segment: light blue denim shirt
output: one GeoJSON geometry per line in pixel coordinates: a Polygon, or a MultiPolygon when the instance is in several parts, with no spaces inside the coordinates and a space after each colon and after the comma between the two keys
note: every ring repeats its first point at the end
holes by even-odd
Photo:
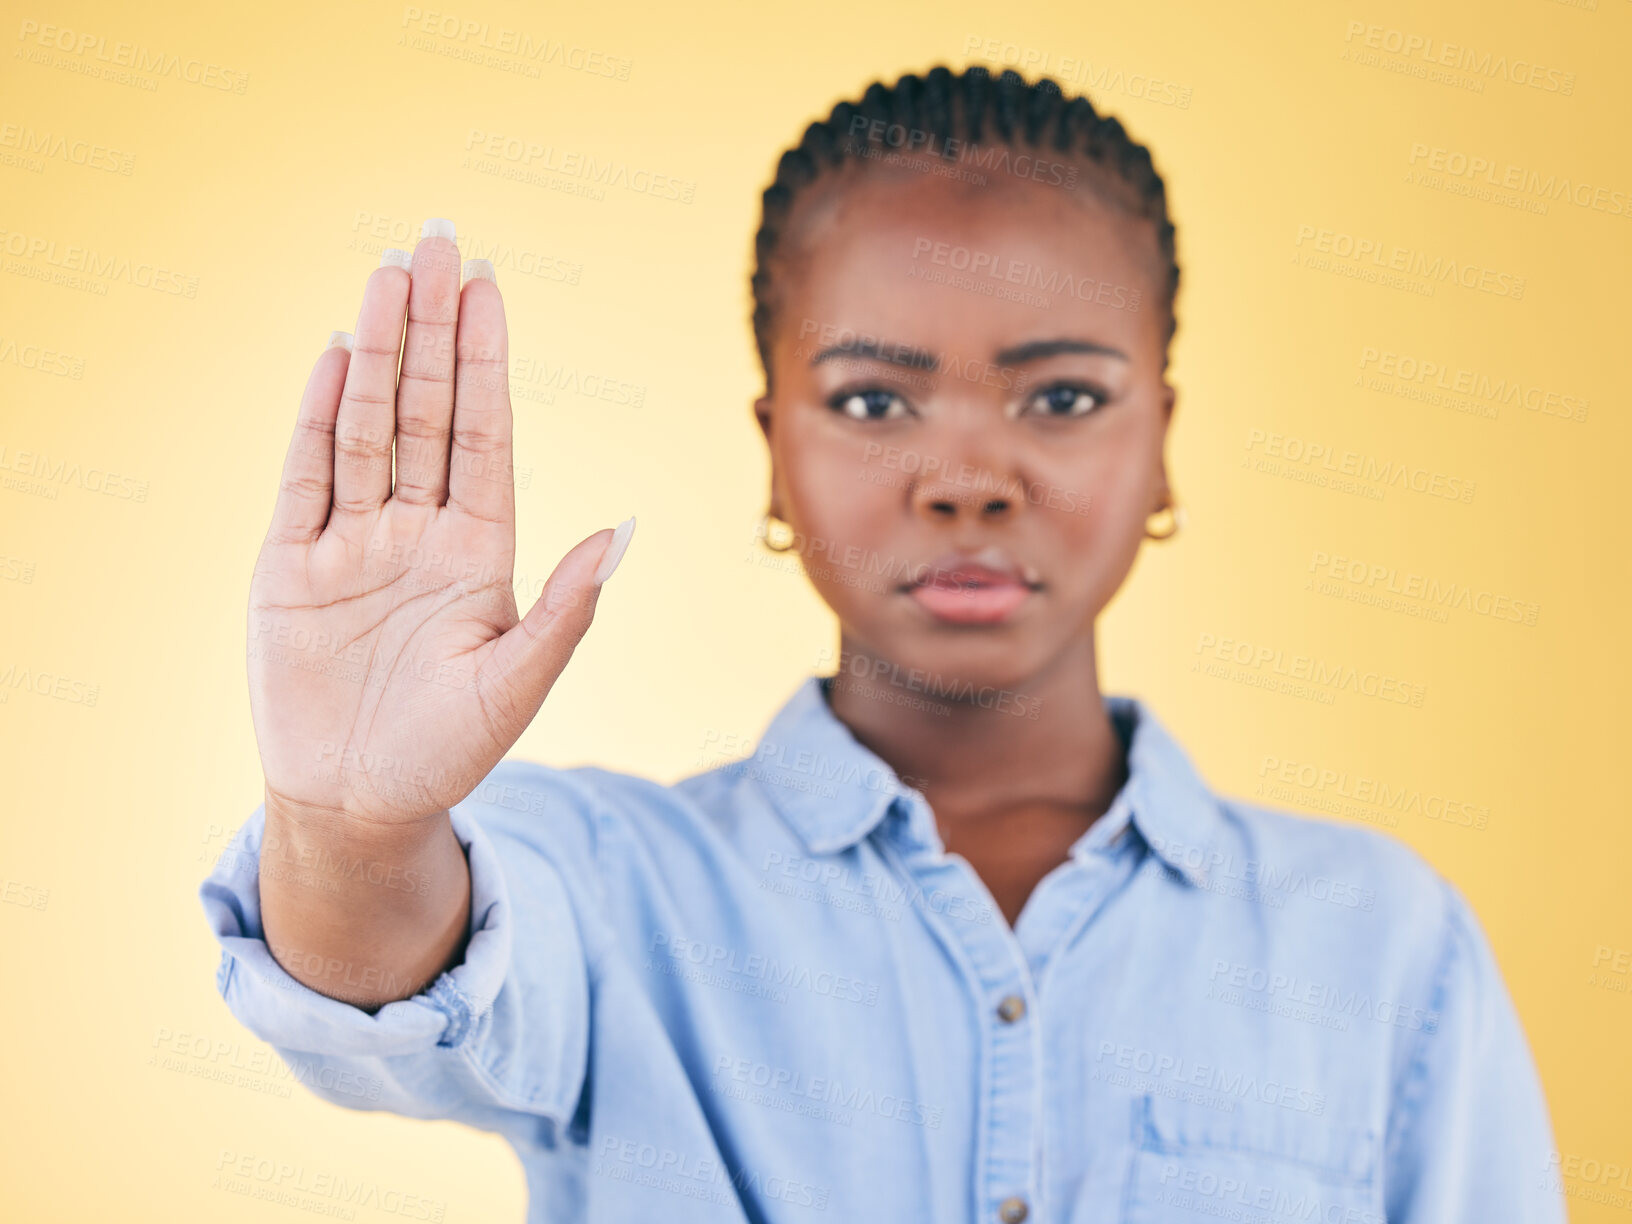
{"type": "Polygon", "coordinates": [[[1265,1224],[1552,1224],[1565,1218],[1547,1107],[1524,1035],[1485,936],[1464,898],[1409,848],[1372,831],[1215,796],[1147,706],[1129,697],[1105,699],[1128,750],[1130,777],[1112,805],[1036,888],[1012,930],[968,862],[943,850],[928,803],[834,717],[817,676],[803,681],[747,756],[668,785],[603,769],[504,760],[451,815],[473,878],[471,937],[464,960],[423,993],[370,1014],[299,985],[268,953],[256,883],[265,808],[257,808],[200,891],[223,953],[216,982],[230,1009],[318,1095],[344,1107],[456,1120],[505,1136],[525,1167],[532,1222],[915,1221],[967,1224],[1261,1221],[1265,1224]]]}

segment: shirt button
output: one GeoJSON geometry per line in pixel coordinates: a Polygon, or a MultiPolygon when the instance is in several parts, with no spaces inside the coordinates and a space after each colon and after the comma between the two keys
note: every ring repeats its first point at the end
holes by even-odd
{"type": "Polygon", "coordinates": [[[1019,1197],[1010,1197],[1002,1202],[998,1210],[999,1219],[1005,1224],[1019,1224],[1027,1218],[1028,1212],[1028,1206],[1025,1200],[1019,1197]]]}
{"type": "MultiPolygon", "coordinates": [[[[1025,1002],[1022,996],[1012,994],[1003,998],[997,1009],[997,1014],[1006,1022],[1012,1023],[1022,1017],[1025,1012],[1025,1002]]],[[[1015,1217],[1016,1220],[1024,1218],[1024,1204],[1020,1203],[1021,1216],[1015,1217]]],[[[1020,1200],[1009,1200],[1009,1202],[1020,1202],[1020,1200]]]]}

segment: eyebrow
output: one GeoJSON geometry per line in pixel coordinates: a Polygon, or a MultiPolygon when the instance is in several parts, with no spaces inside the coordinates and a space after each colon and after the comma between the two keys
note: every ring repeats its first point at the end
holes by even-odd
{"type": "Polygon", "coordinates": [[[1061,338],[1049,340],[1033,341],[999,351],[995,361],[1000,365],[1016,365],[1065,353],[1086,353],[1113,356],[1125,361],[1130,360],[1124,352],[1112,346],[1075,338],[1061,338]]]}
{"type": "Polygon", "coordinates": [[[936,370],[940,364],[940,358],[931,352],[903,344],[882,343],[869,338],[859,338],[829,347],[816,354],[810,364],[814,366],[826,360],[846,356],[869,358],[888,363],[917,369],[936,370]]]}
{"type": "MultiPolygon", "coordinates": [[[[914,346],[882,342],[860,337],[852,341],[828,347],[814,356],[810,364],[814,366],[824,361],[844,356],[867,358],[910,368],[934,371],[939,369],[942,361],[937,354],[914,346]]],[[[1018,365],[1066,353],[1083,353],[1113,356],[1125,361],[1130,360],[1124,352],[1112,346],[1086,340],[1069,338],[1032,341],[998,351],[995,364],[1007,366],[1018,365]]]]}

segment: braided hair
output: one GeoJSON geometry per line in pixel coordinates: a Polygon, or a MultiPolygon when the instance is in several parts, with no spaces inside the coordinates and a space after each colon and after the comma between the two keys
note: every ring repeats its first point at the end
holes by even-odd
{"type": "Polygon", "coordinates": [[[993,142],[1011,149],[1051,151],[1082,164],[1096,175],[1092,183],[1122,209],[1152,222],[1165,273],[1163,306],[1168,314],[1167,344],[1176,332],[1175,302],[1180,276],[1175,247],[1175,229],[1168,217],[1165,187],[1146,147],[1132,140],[1116,117],[1099,114],[1085,96],[1065,96],[1059,84],[1047,76],[1030,83],[1012,69],[993,79],[987,69],[976,64],[956,74],[944,66],[935,66],[923,76],[904,74],[891,86],[875,80],[857,102],[839,101],[826,120],[810,123],[798,145],[781,154],[773,183],[762,193],[762,221],[755,237],[755,269],[751,281],[754,336],[770,390],[771,336],[775,315],[771,267],[797,194],[823,173],[846,163],[878,158],[899,148],[898,131],[929,155],[952,161],[985,141],[989,123],[993,142]]]}

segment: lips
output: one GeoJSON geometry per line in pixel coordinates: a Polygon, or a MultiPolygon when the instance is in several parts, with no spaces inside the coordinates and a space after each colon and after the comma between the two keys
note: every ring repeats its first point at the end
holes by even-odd
{"type": "Polygon", "coordinates": [[[1042,586],[1034,569],[1014,562],[1004,551],[994,546],[975,553],[944,554],[919,572],[917,579],[904,588],[917,604],[937,620],[955,624],[998,624],[1008,619],[1042,586]]]}
{"type": "Polygon", "coordinates": [[[968,586],[990,586],[1020,583],[1018,575],[1011,571],[999,570],[988,566],[960,563],[949,566],[938,566],[921,581],[921,585],[927,585],[942,589],[956,589],[968,586]]]}
{"type": "Polygon", "coordinates": [[[1034,588],[1040,585],[1035,569],[1012,560],[1004,550],[995,546],[990,546],[975,553],[957,552],[943,554],[917,572],[915,580],[910,586],[928,586],[945,589],[1013,584],[1034,588]]]}

